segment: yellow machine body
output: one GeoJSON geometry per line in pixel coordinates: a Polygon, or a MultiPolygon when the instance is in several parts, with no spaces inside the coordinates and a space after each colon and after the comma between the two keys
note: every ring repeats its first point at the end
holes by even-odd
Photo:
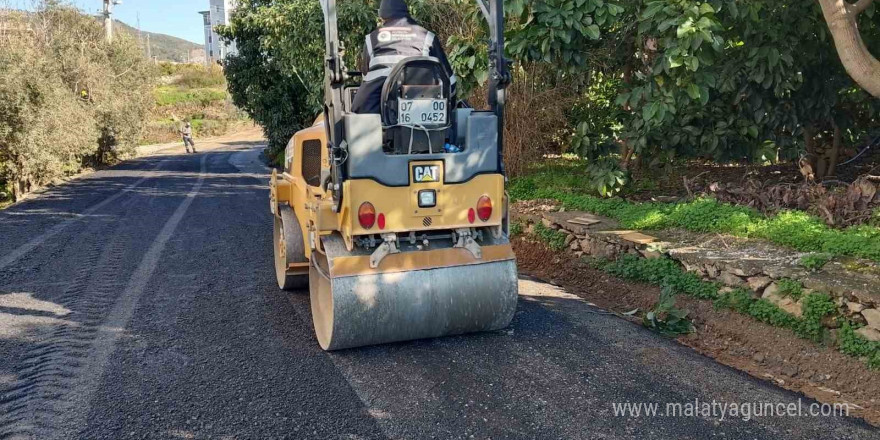
{"type": "MultiPolygon", "coordinates": [[[[356,239],[390,233],[405,239],[412,231],[420,237],[431,232],[478,228],[495,235],[506,233],[507,206],[503,174],[477,174],[463,183],[444,183],[445,164],[443,160],[411,161],[411,165],[435,165],[439,173],[418,183],[412,174],[408,186],[387,186],[371,179],[347,179],[342,186],[342,203],[336,208],[331,191],[323,189],[317,177],[330,172],[327,147],[304,151],[309,142],[326,143],[324,123],[320,117],[313,126],[296,133],[287,146],[282,173],[273,172],[270,183],[271,207],[278,223],[282,221],[282,211],[286,206],[294,213],[299,233],[290,235],[301,237],[303,254],[307,261],[284,262],[287,276],[305,276],[308,272],[316,332],[322,348],[331,349],[502,328],[508,325],[515,309],[516,287],[515,255],[506,239],[482,245],[478,255],[463,247],[429,245],[417,250],[401,250],[386,256],[376,264],[371,264],[371,253],[357,250],[356,239]],[[367,230],[358,221],[358,209],[363,202],[372,203],[376,216],[384,215],[384,229],[377,222],[367,230]],[[435,190],[436,206],[420,209],[417,198],[419,190],[435,190]],[[481,197],[488,197],[493,207],[491,214],[484,222],[474,212],[481,197]],[[331,237],[338,243],[334,249],[325,249],[331,237]],[[348,305],[339,298],[347,295],[355,299],[348,305]],[[422,316],[417,323],[409,322],[416,316],[422,316]],[[384,296],[385,304],[376,304],[384,296]],[[388,318],[396,313],[402,316],[388,318]]],[[[285,247],[283,234],[279,241],[276,246],[285,247]]]]}

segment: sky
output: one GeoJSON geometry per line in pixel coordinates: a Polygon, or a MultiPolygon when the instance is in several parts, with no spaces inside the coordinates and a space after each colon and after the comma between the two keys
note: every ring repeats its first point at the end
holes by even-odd
{"type": "MultiPolygon", "coordinates": [[[[209,0],[122,0],[122,4],[113,7],[114,17],[133,27],[137,27],[139,18],[141,30],[166,34],[185,39],[200,44],[204,44],[204,32],[202,16],[197,12],[207,10],[209,6],[209,0]]],[[[91,14],[96,14],[103,9],[103,0],[70,0],[69,2],[85,12],[91,14]]],[[[13,7],[22,7],[28,9],[28,5],[32,4],[34,0],[0,0],[0,6],[11,3],[13,7]]]]}

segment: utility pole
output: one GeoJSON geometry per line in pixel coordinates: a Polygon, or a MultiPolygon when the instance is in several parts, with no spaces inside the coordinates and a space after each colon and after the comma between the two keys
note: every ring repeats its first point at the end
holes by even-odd
{"type": "Polygon", "coordinates": [[[104,20],[104,24],[105,36],[107,43],[112,43],[112,12],[113,6],[122,4],[122,0],[103,0],[104,9],[103,10],[104,20]]]}

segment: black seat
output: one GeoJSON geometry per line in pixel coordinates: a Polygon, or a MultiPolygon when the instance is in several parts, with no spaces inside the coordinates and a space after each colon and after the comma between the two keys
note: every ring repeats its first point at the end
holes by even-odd
{"type": "Polygon", "coordinates": [[[448,139],[447,133],[452,121],[453,108],[450,78],[437,58],[431,57],[417,56],[407,58],[399,62],[390,72],[383,86],[380,104],[380,110],[384,131],[384,144],[386,152],[391,152],[395,154],[441,153],[448,139]],[[413,113],[400,108],[401,103],[413,105],[412,100],[429,100],[435,100],[431,102],[433,107],[429,113],[419,112],[420,120],[401,118],[401,114],[413,118],[413,113]],[[442,100],[442,106],[436,100],[442,100]]]}

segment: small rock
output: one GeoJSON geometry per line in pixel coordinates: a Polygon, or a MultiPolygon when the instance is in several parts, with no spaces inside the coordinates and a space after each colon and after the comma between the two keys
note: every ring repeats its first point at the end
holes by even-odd
{"type": "Polygon", "coordinates": [[[772,283],[772,279],[766,276],[754,276],[747,279],[749,287],[754,291],[760,293],[769,285],[772,283]]]}
{"type": "Polygon", "coordinates": [[[744,268],[740,267],[736,267],[731,270],[735,275],[742,277],[749,277],[754,276],[760,273],[760,269],[754,267],[744,268]]]}
{"type": "Polygon", "coordinates": [[[544,227],[553,229],[557,229],[558,227],[554,222],[546,218],[542,218],[541,221],[544,227]]]}
{"type": "Polygon", "coordinates": [[[716,278],[720,275],[720,271],[719,270],[715,265],[709,264],[705,266],[705,271],[707,276],[711,278],[716,278]]]}
{"type": "Polygon", "coordinates": [[[663,254],[660,252],[655,250],[651,250],[645,249],[646,250],[641,250],[639,251],[642,256],[646,258],[661,258],[663,254]]]}
{"type": "Polygon", "coordinates": [[[592,249],[590,240],[586,239],[580,241],[580,248],[586,253],[591,253],[592,249]]]}
{"type": "Polygon", "coordinates": [[[564,206],[560,208],[558,212],[566,212],[566,210],[564,206]]]}
{"type": "Polygon", "coordinates": [[[573,240],[572,241],[568,243],[570,251],[578,251],[580,248],[579,244],[577,241],[573,240]]]}
{"type": "Polygon", "coordinates": [[[534,233],[534,224],[529,224],[525,229],[525,233],[530,235],[534,233]]]}
{"type": "Polygon", "coordinates": [[[862,336],[870,341],[880,342],[880,331],[869,327],[863,327],[856,330],[856,333],[862,336]]]}
{"type": "Polygon", "coordinates": [[[776,305],[788,313],[800,318],[802,315],[802,306],[800,302],[795,302],[790,298],[785,297],[776,305]]]}
{"type": "Polygon", "coordinates": [[[847,309],[848,309],[850,313],[854,314],[861,313],[865,308],[865,306],[860,303],[854,302],[846,302],[847,309]]]}
{"type": "Polygon", "coordinates": [[[789,363],[784,365],[783,366],[781,370],[782,374],[788,377],[793,377],[797,375],[799,371],[798,365],[789,363]]]}
{"type": "Polygon", "coordinates": [[[579,258],[583,257],[584,253],[583,251],[576,251],[575,253],[575,257],[578,258],[579,258]]]}
{"type": "Polygon", "coordinates": [[[752,358],[754,362],[761,364],[765,361],[765,357],[764,354],[760,353],[756,353],[752,358]]]}
{"type": "Polygon", "coordinates": [[[762,297],[763,298],[777,305],[783,298],[778,292],[779,288],[776,282],[772,283],[764,289],[762,297]]]}
{"type": "Polygon", "coordinates": [[[864,309],[861,313],[867,322],[868,326],[876,330],[880,330],[880,310],[871,308],[873,309],[864,309]]]}
{"type": "Polygon", "coordinates": [[[725,271],[720,274],[719,280],[724,284],[728,286],[735,287],[740,287],[745,285],[747,283],[743,279],[733,273],[729,271],[725,271]]]}
{"type": "Polygon", "coordinates": [[[568,246],[577,238],[573,235],[567,235],[565,239],[564,244],[566,246],[568,246]]]}
{"type": "Polygon", "coordinates": [[[719,294],[726,294],[734,291],[733,287],[725,286],[719,289],[719,294]]]}

